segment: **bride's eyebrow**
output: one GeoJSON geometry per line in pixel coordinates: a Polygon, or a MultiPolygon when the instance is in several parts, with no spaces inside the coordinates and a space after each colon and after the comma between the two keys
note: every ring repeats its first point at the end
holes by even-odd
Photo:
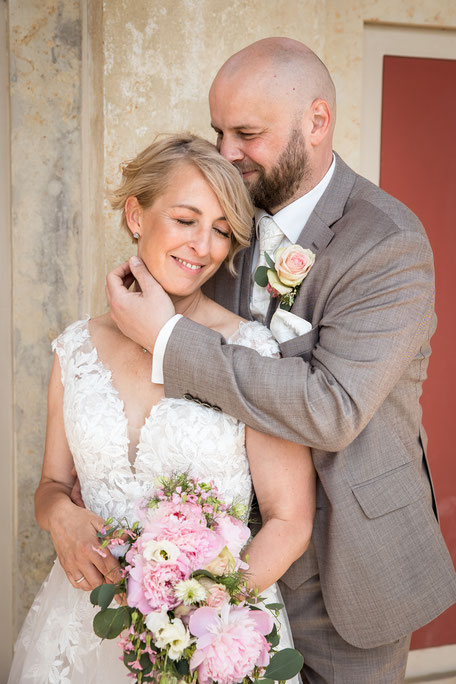
{"type": "MultiPolygon", "coordinates": [[[[171,209],[172,208],[185,208],[190,210],[199,215],[202,215],[203,212],[199,209],[191,205],[183,204],[179,204],[175,205],[172,205],[171,209]]],[[[225,216],[221,216],[216,219],[217,220],[221,220],[225,221],[227,220],[225,216]]]]}
{"type": "Polygon", "coordinates": [[[176,204],[178,205],[173,205],[172,208],[185,208],[190,210],[199,215],[202,215],[202,211],[199,209],[191,205],[185,204],[176,204]]]}

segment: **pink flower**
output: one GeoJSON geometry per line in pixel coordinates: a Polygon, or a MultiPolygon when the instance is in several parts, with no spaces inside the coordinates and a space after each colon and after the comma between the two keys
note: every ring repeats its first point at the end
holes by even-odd
{"type": "Polygon", "coordinates": [[[206,591],[206,599],[208,606],[219,609],[224,605],[230,601],[230,595],[227,589],[222,585],[215,582],[209,578],[204,576],[199,578],[199,583],[203,586],[206,591]]]}
{"type": "Polygon", "coordinates": [[[295,287],[299,285],[307,275],[315,260],[315,254],[310,250],[302,248],[300,245],[291,245],[287,247],[278,249],[275,254],[275,268],[280,281],[285,285],[295,287]]]}
{"type": "Polygon", "coordinates": [[[273,622],[271,616],[260,610],[251,610],[245,605],[234,606],[226,604],[221,610],[208,607],[199,608],[190,618],[189,627],[192,634],[197,637],[196,649],[190,661],[190,668],[192,673],[197,669],[200,684],[208,684],[212,681],[224,684],[241,681],[252,672],[255,666],[266,667],[269,662],[269,646],[264,636],[272,631],[273,622]]]}
{"type": "Polygon", "coordinates": [[[222,537],[226,546],[234,557],[237,558],[246,544],[250,537],[250,529],[240,520],[229,515],[223,515],[216,518],[217,526],[216,530],[218,535],[222,537]]]}
{"type": "Polygon", "coordinates": [[[178,602],[174,593],[174,587],[176,583],[187,578],[187,574],[182,571],[177,564],[164,562],[165,563],[146,562],[141,555],[137,554],[134,559],[134,565],[130,567],[130,573],[127,582],[127,602],[129,606],[138,608],[144,615],[153,611],[160,610],[163,605],[170,609],[174,608],[178,602]]]}

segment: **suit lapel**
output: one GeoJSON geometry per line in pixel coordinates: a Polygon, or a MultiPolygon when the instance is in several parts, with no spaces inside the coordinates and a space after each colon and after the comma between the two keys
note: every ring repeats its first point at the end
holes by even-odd
{"type": "MultiPolygon", "coordinates": [[[[334,232],[331,226],[342,217],[347,201],[356,179],[356,175],[342,160],[335,152],[336,167],[332,178],[326,190],[321,197],[298,238],[297,243],[304,248],[312,250],[316,256],[315,268],[322,253],[334,237],[334,232]]],[[[299,300],[300,295],[305,292],[306,283],[305,279],[295,303],[299,300]]]]}

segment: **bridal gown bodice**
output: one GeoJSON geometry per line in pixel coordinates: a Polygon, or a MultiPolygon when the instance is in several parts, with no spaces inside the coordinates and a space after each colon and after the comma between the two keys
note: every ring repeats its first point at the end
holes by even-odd
{"type": "MultiPolygon", "coordinates": [[[[206,480],[214,480],[223,498],[228,501],[236,499],[248,505],[252,488],[244,442],[244,426],[234,418],[212,408],[184,399],[164,398],[153,407],[143,426],[136,433],[138,440],[134,461],[129,460],[129,439],[131,435],[123,402],[113,384],[111,371],[102,364],[90,336],[87,320],[73,323],[53,344],[59,357],[64,395],[64,419],[66,435],[80,481],[82,494],[86,506],[104,519],[108,517],[134,519],[134,503],[151,489],[158,475],[187,471],[191,476],[206,480]]],[[[267,329],[257,323],[243,323],[230,341],[255,348],[260,353],[271,356],[278,355],[278,345],[267,329]]]]}
{"type": "MultiPolygon", "coordinates": [[[[213,480],[227,503],[234,500],[250,504],[252,487],[245,447],[244,426],[234,418],[212,408],[185,399],[163,398],[152,409],[143,426],[136,430],[129,426],[123,402],[114,386],[111,371],[102,364],[92,343],[87,320],[80,320],[69,326],[53,343],[59,359],[64,390],[63,410],[66,435],[76,468],[85,505],[102,518],[127,519],[131,524],[135,519],[135,502],[150,491],[157,476],[186,471],[192,476],[207,481],[213,480]],[[136,448],[130,441],[137,438],[136,448]]],[[[13,665],[8,682],[12,684],[85,684],[107,682],[114,684],[128,681],[126,668],[119,660],[120,650],[115,642],[98,640],[91,629],[95,610],[90,603],[88,593],[73,588],[57,560],[39,592],[17,640],[13,665]]],[[[279,356],[278,346],[268,329],[255,322],[242,323],[228,342],[249,347],[266,356],[279,356]]],[[[282,630],[283,646],[291,645],[288,628],[282,630]]],[[[268,590],[271,600],[279,600],[276,585],[268,590]]]]}

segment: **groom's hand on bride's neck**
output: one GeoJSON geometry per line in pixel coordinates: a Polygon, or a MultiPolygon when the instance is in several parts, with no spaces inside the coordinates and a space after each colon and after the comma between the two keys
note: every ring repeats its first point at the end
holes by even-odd
{"type": "Polygon", "coordinates": [[[127,336],[152,353],[158,333],[165,324],[175,313],[174,305],[168,295],[150,273],[142,260],[137,257],[132,257],[129,261],[122,264],[108,274],[106,284],[106,292],[112,318],[123,334],[127,336]],[[129,290],[135,279],[141,291],[129,290]]]}

